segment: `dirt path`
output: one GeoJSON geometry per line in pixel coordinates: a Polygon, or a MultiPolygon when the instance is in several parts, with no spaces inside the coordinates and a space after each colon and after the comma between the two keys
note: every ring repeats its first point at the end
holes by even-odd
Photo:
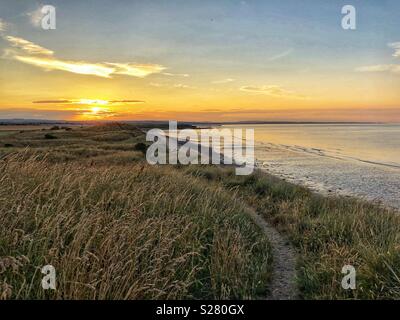
{"type": "Polygon", "coordinates": [[[272,280],[270,287],[270,293],[266,300],[289,300],[298,298],[298,290],[295,282],[296,272],[295,268],[296,260],[296,253],[294,249],[291,245],[282,235],[251,208],[249,208],[250,215],[253,220],[263,231],[267,236],[272,246],[273,262],[272,280]]]}
{"type": "MultiPolygon", "coordinates": [[[[273,265],[272,278],[270,286],[270,294],[265,298],[268,300],[290,300],[298,298],[298,289],[295,281],[296,273],[295,264],[296,266],[296,252],[289,242],[273,227],[268,223],[259,215],[256,212],[253,208],[248,207],[250,216],[253,220],[263,231],[266,235],[272,247],[273,261],[273,265]]],[[[184,142],[177,141],[178,149],[184,142]]],[[[215,152],[213,148],[209,148],[209,154],[215,152]]],[[[219,154],[222,158],[219,159],[223,159],[223,155],[219,154]]],[[[171,139],[168,135],[166,138],[171,139]]]]}

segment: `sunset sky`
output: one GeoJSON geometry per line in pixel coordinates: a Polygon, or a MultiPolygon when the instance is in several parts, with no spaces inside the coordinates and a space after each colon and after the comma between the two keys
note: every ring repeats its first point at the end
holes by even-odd
{"type": "Polygon", "coordinates": [[[323,0],[244,0],[194,1],[190,0],[146,1],[99,0],[29,1],[0,0],[0,119],[11,118],[90,120],[180,120],[203,121],[270,120],[379,121],[400,122],[400,0],[329,1],[323,0]],[[357,30],[345,30],[341,28],[342,5],[351,4],[357,9],[357,30]],[[42,30],[40,22],[42,15],[40,10],[45,3],[56,7],[56,30],[42,30]]]}

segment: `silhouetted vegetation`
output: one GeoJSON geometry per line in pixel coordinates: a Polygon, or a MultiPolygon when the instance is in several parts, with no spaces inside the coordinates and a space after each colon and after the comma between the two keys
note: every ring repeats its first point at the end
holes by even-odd
{"type": "Polygon", "coordinates": [[[147,149],[147,145],[141,142],[137,143],[136,143],[134,147],[135,152],[136,151],[139,151],[143,153],[145,156],[147,149]]]}
{"type": "Polygon", "coordinates": [[[51,134],[47,133],[48,134],[45,134],[44,138],[49,140],[53,139],[57,139],[57,137],[51,134]]]}

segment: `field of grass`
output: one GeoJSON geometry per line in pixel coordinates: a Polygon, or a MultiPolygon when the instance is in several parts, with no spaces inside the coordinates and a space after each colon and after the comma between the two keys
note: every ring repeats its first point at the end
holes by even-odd
{"type": "Polygon", "coordinates": [[[146,164],[139,143],[144,141],[144,133],[131,127],[111,125],[70,130],[61,129],[18,132],[0,139],[0,274],[0,299],[162,299],[205,298],[223,299],[232,298],[247,299],[267,296],[271,262],[269,241],[252,222],[246,212],[246,206],[218,184],[209,184],[201,178],[190,177],[183,172],[171,167],[153,167],[146,164]],[[57,271],[57,290],[44,291],[41,286],[41,266],[52,264],[57,271]]]}
{"type": "Polygon", "coordinates": [[[369,203],[350,198],[336,197],[325,197],[315,194],[304,188],[286,182],[262,172],[257,172],[250,176],[235,176],[231,168],[202,167],[195,166],[184,169],[194,176],[218,183],[241,196],[242,200],[253,207],[279,230],[288,236],[298,252],[298,284],[302,298],[309,299],[400,299],[400,217],[397,212],[369,203]],[[356,270],[357,290],[344,290],[341,285],[343,275],[341,271],[344,265],[353,265],[356,270]]]}
{"type": "Polygon", "coordinates": [[[0,297],[26,299],[129,299],[236,298],[243,299],[262,298],[267,295],[272,265],[271,248],[267,237],[249,220],[248,209],[253,208],[290,240],[297,251],[297,284],[302,299],[400,299],[400,216],[391,210],[369,203],[350,198],[321,196],[259,171],[249,176],[235,176],[233,167],[203,166],[149,166],[144,160],[142,132],[128,125],[109,126],[17,132],[0,138],[0,297]],[[43,291],[40,286],[40,266],[53,264],[57,271],[57,291],[43,291]],[[341,286],[342,266],[352,264],[357,270],[357,290],[344,290],[341,286]]]}

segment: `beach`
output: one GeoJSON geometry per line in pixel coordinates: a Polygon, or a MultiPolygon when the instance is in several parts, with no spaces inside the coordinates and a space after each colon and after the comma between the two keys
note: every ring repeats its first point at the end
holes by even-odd
{"type": "MultiPolygon", "coordinates": [[[[263,170],[293,183],[298,184],[325,195],[336,195],[353,196],[367,200],[380,202],[384,205],[400,209],[400,144],[398,138],[400,131],[400,125],[358,125],[350,124],[333,125],[329,124],[311,125],[292,124],[290,125],[252,125],[240,126],[244,128],[254,127],[255,131],[255,154],[257,161],[257,166],[263,170]]],[[[230,128],[238,126],[223,126],[230,128]]]]}

